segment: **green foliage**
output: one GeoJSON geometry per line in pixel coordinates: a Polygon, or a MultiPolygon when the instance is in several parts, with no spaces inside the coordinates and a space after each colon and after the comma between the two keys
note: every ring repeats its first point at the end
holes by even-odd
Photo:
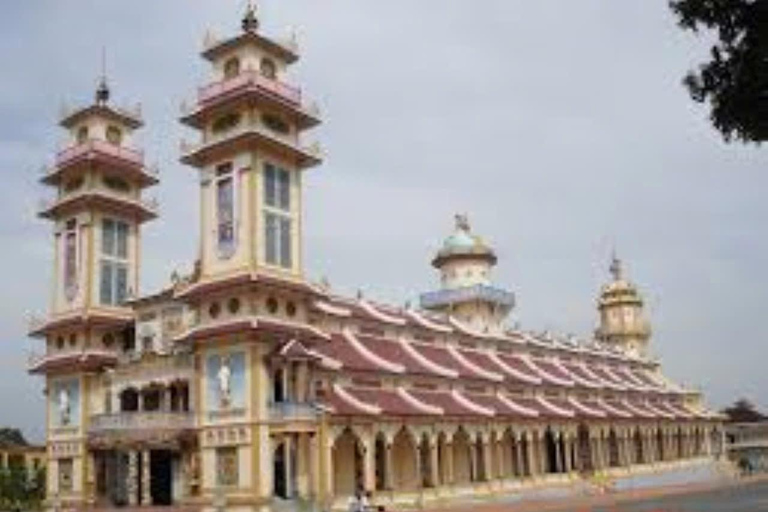
{"type": "Polygon", "coordinates": [[[749,423],[763,421],[768,418],[757,410],[756,406],[752,402],[745,398],[741,398],[731,405],[723,410],[723,413],[727,415],[729,422],[744,423],[749,423]]]}
{"type": "Polygon", "coordinates": [[[13,465],[9,467],[0,469],[0,510],[32,510],[39,509],[45,496],[45,468],[40,468],[31,473],[22,466],[13,465]]]}
{"type": "Polygon", "coordinates": [[[680,27],[698,34],[700,30],[715,32],[717,41],[710,50],[710,60],[700,65],[698,70],[689,72],[683,81],[693,100],[702,103],[707,102],[711,105],[710,120],[727,142],[734,138],[747,142],[759,143],[768,140],[768,0],[670,0],[670,6],[677,18],[680,27]]]}

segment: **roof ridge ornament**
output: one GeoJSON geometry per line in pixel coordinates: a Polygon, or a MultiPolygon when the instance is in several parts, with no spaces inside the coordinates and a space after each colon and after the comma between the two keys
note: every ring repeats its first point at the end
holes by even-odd
{"type": "Polygon", "coordinates": [[[110,96],[110,91],[107,80],[106,65],[106,51],[105,47],[102,47],[101,62],[101,74],[95,94],[95,100],[97,105],[106,105],[110,96]]]}
{"type": "Polygon", "coordinates": [[[622,262],[617,255],[615,248],[612,252],[611,263],[609,267],[609,270],[613,277],[615,281],[621,280],[623,276],[622,262]]]}
{"type": "Polygon", "coordinates": [[[256,15],[256,9],[255,5],[253,1],[249,0],[247,6],[245,14],[242,20],[242,27],[243,31],[249,33],[254,33],[258,31],[259,25],[259,21],[256,15]]]}
{"type": "Polygon", "coordinates": [[[471,230],[468,214],[464,213],[465,214],[458,214],[458,213],[454,215],[455,221],[455,226],[457,231],[463,231],[469,233],[471,230]]]}

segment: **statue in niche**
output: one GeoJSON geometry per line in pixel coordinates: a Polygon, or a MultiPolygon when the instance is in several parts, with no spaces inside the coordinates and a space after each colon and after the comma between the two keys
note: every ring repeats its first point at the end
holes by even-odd
{"type": "Polygon", "coordinates": [[[60,421],[61,425],[65,426],[70,424],[71,420],[71,404],[69,391],[66,386],[61,386],[59,390],[58,399],[58,408],[60,421]]]}
{"type": "Polygon", "coordinates": [[[221,408],[226,408],[230,406],[231,402],[231,377],[230,360],[228,356],[223,356],[220,367],[217,375],[219,387],[219,400],[221,408]]]}

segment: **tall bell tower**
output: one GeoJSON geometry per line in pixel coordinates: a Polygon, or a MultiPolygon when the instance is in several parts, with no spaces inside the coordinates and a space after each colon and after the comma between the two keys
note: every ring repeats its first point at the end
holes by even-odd
{"type": "Polygon", "coordinates": [[[625,279],[621,261],[614,255],[611,262],[610,269],[612,281],[602,287],[598,301],[598,308],[600,319],[600,324],[595,333],[596,338],[617,348],[628,354],[641,357],[646,356],[651,333],[650,323],[645,315],[643,299],[634,284],[625,279]]]}
{"type": "Polygon", "coordinates": [[[134,131],[142,126],[140,111],[120,109],[110,103],[110,91],[106,79],[102,76],[91,105],[64,112],[60,124],[67,132],[65,148],[57,153],[54,164],[46,170],[40,181],[55,190],[54,199],[42,201],[37,215],[53,223],[54,266],[49,311],[45,318],[33,320],[29,335],[45,339],[45,353],[31,357],[29,372],[46,375],[48,466],[48,497],[79,509],[92,496],[94,472],[93,462],[87,454],[85,439],[91,417],[108,409],[111,403],[101,390],[102,370],[115,364],[121,346],[132,341],[132,310],[126,306],[127,299],[139,290],[140,230],[142,224],[157,216],[156,204],[142,198],[143,189],[158,182],[155,172],[145,168],[143,152],[134,146],[134,131]]]}
{"type": "Polygon", "coordinates": [[[255,7],[249,6],[242,21],[241,32],[232,38],[219,41],[208,35],[202,56],[210,62],[211,83],[199,88],[196,102],[192,108],[183,107],[182,123],[199,131],[200,142],[192,145],[182,142],[182,162],[199,170],[201,202],[200,237],[201,242],[200,271],[202,280],[215,279],[244,271],[266,273],[279,277],[298,278],[302,276],[302,172],[321,163],[319,147],[303,145],[302,132],[320,123],[316,108],[306,107],[301,89],[288,83],[288,69],[298,58],[295,42],[278,42],[261,34],[255,7]]]}

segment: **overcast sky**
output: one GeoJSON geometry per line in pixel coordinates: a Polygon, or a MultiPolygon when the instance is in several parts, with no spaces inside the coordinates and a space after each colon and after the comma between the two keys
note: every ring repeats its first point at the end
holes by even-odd
{"type": "MultiPolygon", "coordinates": [[[[764,314],[768,298],[765,190],[768,183],[766,149],[724,144],[707,123],[705,108],[692,103],[680,84],[681,75],[707,54],[701,42],[677,29],[664,1],[372,0],[264,0],[260,8],[264,31],[281,36],[297,30],[303,55],[291,76],[323,109],[325,124],[307,137],[323,142],[326,164],[307,173],[305,254],[309,277],[327,276],[335,289],[401,303],[438,284],[428,260],[452,227],[454,212],[468,212],[474,229],[492,243],[501,258],[494,279],[518,295],[514,319],[525,328],[587,334],[596,326],[595,300],[614,244],[646,298],[654,328],[652,350],[663,358],[666,373],[684,384],[701,386],[715,407],[744,395],[768,407],[764,314]]],[[[161,200],[161,219],[145,226],[142,289],[149,292],[165,284],[173,268],[188,269],[196,256],[198,196],[194,171],[178,163],[178,139],[195,137],[177,122],[179,104],[207,79],[206,63],[198,55],[207,28],[220,35],[236,34],[245,0],[135,0],[127,3],[89,0],[40,0],[2,3],[0,17],[0,163],[5,181],[0,193],[3,298],[0,307],[0,424],[17,425],[38,440],[44,429],[43,379],[25,374],[27,354],[42,345],[26,338],[27,315],[46,311],[52,264],[50,224],[35,218],[36,202],[50,193],[37,183],[40,165],[50,162],[64,133],[55,126],[60,104],[90,101],[99,71],[101,46],[107,46],[109,76],[117,102],[141,101],[147,125],[140,138],[150,160],[160,165],[162,183],[148,194],[161,200]]]]}

